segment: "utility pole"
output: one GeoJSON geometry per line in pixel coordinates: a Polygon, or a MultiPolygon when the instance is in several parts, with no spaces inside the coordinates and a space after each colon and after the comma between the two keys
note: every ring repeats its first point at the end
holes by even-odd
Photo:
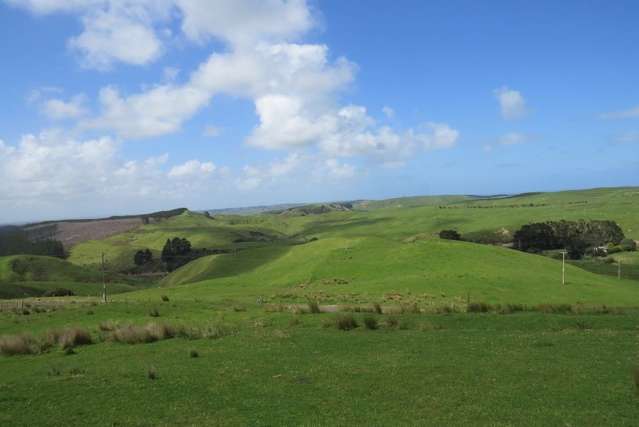
{"type": "Polygon", "coordinates": [[[107,292],[105,276],[105,256],[103,252],[101,255],[102,279],[103,283],[103,292],[102,296],[104,304],[105,303],[107,303],[107,292]]]}
{"type": "Polygon", "coordinates": [[[561,252],[562,256],[562,285],[565,285],[565,261],[566,253],[567,253],[565,250],[561,252]]]}

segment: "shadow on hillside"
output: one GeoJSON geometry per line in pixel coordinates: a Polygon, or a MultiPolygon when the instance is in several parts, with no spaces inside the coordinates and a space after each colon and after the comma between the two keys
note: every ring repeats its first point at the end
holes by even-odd
{"type": "Polygon", "coordinates": [[[233,276],[243,274],[252,271],[285,255],[291,249],[292,245],[280,244],[275,244],[267,246],[246,249],[232,253],[217,256],[214,260],[210,270],[205,273],[206,277],[198,277],[198,280],[214,279],[233,276]]]}
{"type": "Polygon", "coordinates": [[[311,223],[305,226],[302,231],[295,236],[296,237],[315,234],[333,232],[356,231],[354,229],[378,225],[392,220],[394,218],[388,217],[382,217],[380,218],[372,218],[350,219],[336,219],[311,223]]]}

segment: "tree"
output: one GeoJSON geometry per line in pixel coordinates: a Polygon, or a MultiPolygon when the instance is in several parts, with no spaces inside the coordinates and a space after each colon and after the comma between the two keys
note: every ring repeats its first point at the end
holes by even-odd
{"type": "Polygon", "coordinates": [[[461,240],[461,235],[455,230],[441,230],[439,234],[440,239],[453,240],[461,240]]]}
{"type": "Polygon", "coordinates": [[[168,271],[172,271],[180,266],[185,264],[191,260],[191,253],[192,249],[191,244],[188,240],[184,238],[175,237],[172,239],[168,239],[163,248],[161,256],[161,260],[166,266],[168,271]]]}
{"type": "Polygon", "coordinates": [[[152,252],[148,249],[144,249],[146,250],[140,250],[135,253],[134,258],[134,262],[137,266],[141,266],[146,264],[152,261],[153,257],[152,252]]]}

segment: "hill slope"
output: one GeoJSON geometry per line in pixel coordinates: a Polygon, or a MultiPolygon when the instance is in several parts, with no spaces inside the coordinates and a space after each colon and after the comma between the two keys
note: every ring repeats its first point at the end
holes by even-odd
{"type": "MultiPolygon", "coordinates": [[[[64,260],[56,258],[43,256],[19,255],[15,256],[0,257],[0,298],[15,298],[27,296],[41,296],[45,291],[61,288],[69,289],[77,295],[99,295],[102,291],[102,276],[100,272],[74,265],[64,260]]],[[[109,293],[117,293],[135,290],[140,288],[110,274],[107,276],[109,293]]]]}
{"type": "Polygon", "coordinates": [[[164,285],[182,285],[195,281],[200,282],[174,289],[175,293],[202,298],[210,297],[251,298],[259,295],[271,297],[274,301],[303,300],[308,297],[337,302],[391,301],[438,305],[449,302],[464,302],[469,299],[494,303],[578,303],[624,305],[636,305],[639,289],[636,282],[616,279],[591,273],[573,266],[567,266],[567,285],[561,286],[561,261],[498,247],[459,242],[432,240],[403,243],[381,238],[365,238],[329,238],[302,245],[285,248],[276,253],[267,248],[252,249],[235,255],[220,255],[203,259],[183,267],[166,278],[164,285]],[[201,280],[208,275],[209,280],[201,280]]]}

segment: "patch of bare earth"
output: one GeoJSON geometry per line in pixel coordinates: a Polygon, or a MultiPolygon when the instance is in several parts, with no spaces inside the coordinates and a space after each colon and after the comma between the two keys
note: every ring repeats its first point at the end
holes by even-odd
{"type": "Polygon", "coordinates": [[[79,243],[90,240],[99,240],[134,229],[144,224],[141,218],[127,218],[125,219],[112,219],[85,221],[63,222],[51,223],[30,227],[28,230],[30,234],[38,234],[42,237],[51,238],[61,241],[67,249],[79,243]]]}

